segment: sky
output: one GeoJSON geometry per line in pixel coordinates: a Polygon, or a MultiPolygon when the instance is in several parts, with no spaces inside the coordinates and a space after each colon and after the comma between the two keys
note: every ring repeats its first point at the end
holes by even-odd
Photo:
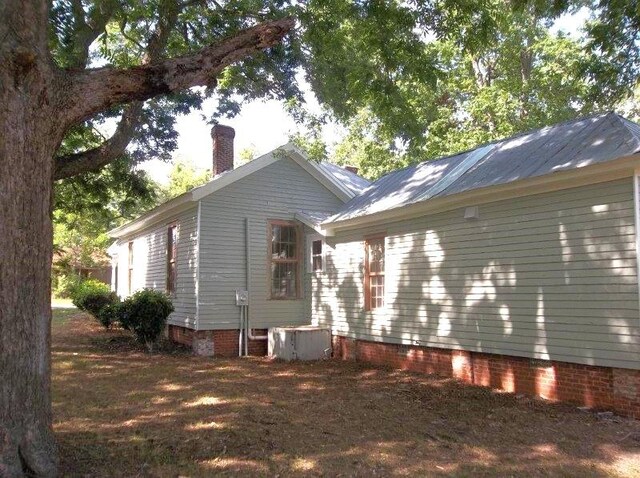
{"type": "MultiPolygon", "coordinates": [[[[286,143],[290,135],[296,131],[296,124],[286,112],[282,103],[275,100],[268,101],[256,101],[245,104],[238,115],[231,119],[223,119],[221,123],[232,127],[236,130],[235,143],[235,154],[237,159],[240,150],[251,149],[259,155],[264,154],[286,143]]],[[[212,116],[216,103],[216,98],[211,98],[204,102],[201,110],[192,111],[189,115],[177,117],[176,128],[179,135],[177,148],[173,155],[173,161],[185,161],[193,163],[198,169],[212,169],[212,143],[210,135],[211,126],[207,124],[207,118],[212,116]]],[[[588,10],[583,9],[574,14],[561,16],[554,24],[552,32],[562,31],[572,36],[577,37],[589,14],[588,10]]],[[[148,172],[152,179],[161,183],[166,183],[173,164],[153,160],[142,164],[141,168],[148,172]]],[[[344,129],[338,124],[330,123],[323,129],[323,138],[329,146],[338,142],[344,133],[344,129]]],[[[299,75],[298,80],[302,85],[306,100],[312,109],[320,109],[309,87],[299,75]]]]}

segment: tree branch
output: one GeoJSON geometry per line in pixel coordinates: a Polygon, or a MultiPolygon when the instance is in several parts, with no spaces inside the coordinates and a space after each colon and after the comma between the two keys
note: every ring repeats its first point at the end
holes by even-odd
{"type": "MultiPolygon", "coordinates": [[[[141,102],[135,102],[128,106],[124,111],[114,134],[111,138],[98,147],[74,154],[56,158],[54,179],[62,179],[101,168],[119,156],[125,153],[126,149],[142,120],[142,110],[143,106],[141,102]]],[[[143,64],[148,64],[161,59],[171,31],[176,22],[179,11],[174,0],[166,0],[162,4],[156,29],[149,40],[146,49],[140,45],[141,49],[146,50],[143,60],[143,64]]],[[[121,24],[122,33],[126,39],[125,25],[121,24]]]]}
{"type": "Polygon", "coordinates": [[[66,120],[73,124],[83,120],[98,112],[115,105],[132,101],[142,101],[158,95],[174,92],[194,86],[203,86],[210,85],[225,67],[243,58],[275,45],[294,27],[294,21],[291,17],[262,23],[242,31],[233,36],[193,54],[126,69],[105,68],[80,71],[68,71],[71,81],[65,107],[67,108],[66,120]]]}
{"type": "Polygon", "coordinates": [[[107,25],[116,6],[114,1],[110,1],[94,6],[89,13],[89,18],[85,20],[85,12],[81,0],[72,0],[72,10],[74,18],[74,31],[73,42],[71,46],[71,60],[68,67],[77,68],[83,68],[87,65],[90,47],[97,37],[104,32],[107,25]]]}
{"type": "Polygon", "coordinates": [[[104,166],[120,155],[124,153],[139,124],[142,114],[143,106],[143,102],[134,102],[127,106],[124,111],[114,134],[107,140],[98,147],[78,153],[57,157],[55,163],[54,180],[63,179],[87,172],[95,170],[104,166]]]}

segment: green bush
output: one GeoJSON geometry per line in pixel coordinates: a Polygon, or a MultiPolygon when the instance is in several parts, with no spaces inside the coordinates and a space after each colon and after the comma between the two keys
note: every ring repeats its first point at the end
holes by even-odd
{"type": "Polygon", "coordinates": [[[119,311],[120,315],[120,322],[123,327],[132,331],[139,342],[144,343],[151,352],[154,345],[164,330],[168,316],[174,311],[174,307],[171,301],[167,295],[161,292],[149,289],[145,289],[135,293],[124,301],[119,311]]]}
{"type": "Polygon", "coordinates": [[[61,273],[54,274],[52,278],[52,291],[54,297],[64,299],[71,298],[74,292],[82,282],[82,278],[77,274],[73,272],[59,272],[61,273]]]}
{"type": "Polygon", "coordinates": [[[82,281],[72,292],[72,301],[74,305],[80,309],[89,313],[95,317],[107,328],[112,324],[110,320],[107,325],[100,316],[101,311],[108,306],[118,303],[119,299],[115,292],[111,292],[109,286],[99,281],[92,279],[82,281]]]}
{"type": "Polygon", "coordinates": [[[97,318],[102,325],[106,328],[110,328],[113,324],[120,321],[124,309],[123,304],[117,300],[113,302],[108,304],[100,309],[97,315],[97,318]]]}

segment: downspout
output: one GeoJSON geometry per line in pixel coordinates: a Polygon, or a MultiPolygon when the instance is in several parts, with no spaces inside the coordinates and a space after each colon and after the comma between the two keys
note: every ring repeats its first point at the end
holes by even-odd
{"type": "MultiPolygon", "coordinates": [[[[250,222],[248,216],[245,220],[245,239],[246,255],[245,260],[246,272],[245,276],[246,280],[246,290],[249,292],[248,296],[250,305],[251,300],[250,283],[250,267],[251,259],[250,236],[250,222]]],[[[251,309],[248,304],[245,308],[245,328],[248,339],[255,340],[267,340],[269,335],[253,335],[251,325],[251,309]]],[[[245,339],[245,347],[249,341],[245,339]]]]}

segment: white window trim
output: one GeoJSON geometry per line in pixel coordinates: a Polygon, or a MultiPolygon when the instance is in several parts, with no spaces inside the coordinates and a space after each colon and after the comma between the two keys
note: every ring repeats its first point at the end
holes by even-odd
{"type": "MultiPolygon", "coordinates": [[[[640,311],[640,169],[636,169],[634,172],[633,181],[634,212],[635,225],[636,260],[638,293],[639,309],[640,311]]],[[[640,320],[640,313],[639,318],[640,320]]]]}
{"type": "Polygon", "coordinates": [[[306,267],[307,273],[322,273],[325,271],[326,263],[326,244],[325,237],[320,234],[307,234],[306,251],[306,267]],[[313,242],[318,240],[322,241],[322,269],[318,271],[313,271],[313,242]]]}

